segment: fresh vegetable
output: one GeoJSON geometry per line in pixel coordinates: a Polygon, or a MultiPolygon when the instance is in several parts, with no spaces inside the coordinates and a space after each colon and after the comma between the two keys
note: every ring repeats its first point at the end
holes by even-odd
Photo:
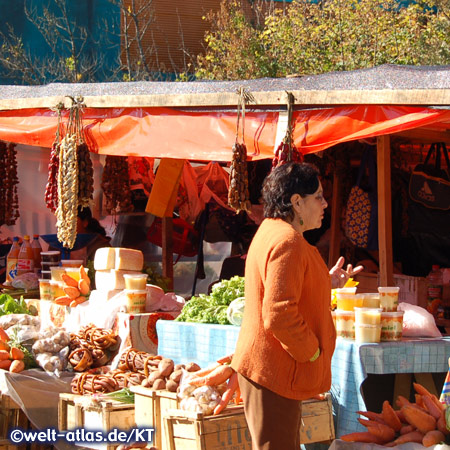
{"type": "Polygon", "coordinates": [[[25,365],[23,361],[23,360],[18,359],[20,360],[13,360],[9,368],[9,371],[13,373],[18,373],[24,370],[25,369],[25,365]]]}
{"type": "Polygon", "coordinates": [[[394,431],[398,431],[401,429],[402,425],[397,415],[387,400],[386,399],[383,403],[382,410],[382,417],[386,424],[390,426],[394,431]]]}
{"type": "Polygon", "coordinates": [[[441,431],[437,430],[433,430],[428,432],[427,432],[423,438],[422,443],[423,446],[428,447],[438,444],[444,441],[445,441],[445,437],[443,433],[441,431]]]}
{"type": "Polygon", "coordinates": [[[402,407],[402,410],[408,423],[409,423],[415,427],[421,432],[425,434],[429,431],[436,429],[436,419],[425,411],[423,411],[410,405],[406,405],[402,407]]]}
{"type": "Polygon", "coordinates": [[[104,398],[104,397],[112,399],[123,403],[134,404],[135,400],[135,396],[133,392],[127,387],[125,387],[121,389],[116,391],[104,394],[99,395],[104,398]]]}
{"type": "Polygon", "coordinates": [[[212,323],[225,324],[229,326],[230,322],[227,316],[227,310],[232,301],[240,297],[244,296],[244,277],[235,276],[228,280],[223,280],[213,285],[211,295],[200,294],[198,297],[194,296],[185,304],[180,315],[174,320],[185,322],[212,323]]]}
{"type": "Polygon", "coordinates": [[[382,443],[378,437],[368,431],[365,432],[357,432],[351,433],[341,436],[340,440],[341,439],[344,441],[350,442],[354,442],[373,443],[380,444],[382,443]]]}
{"type": "Polygon", "coordinates": [[[8,294],[0,294],[0,315],[13,314],[31,314],[23,298],[17,299],[14,298],[8,294]]]}
{"type": "Polygon", "coordinates": [[[215,408],[213,414],[216,415],[223,411],[231,400],[233,395],[238,387],[238,379],[237,374],[238,373],[234,372],[229,379],[227,384],[227,388],[223,394],[219,403],[215,408]]]}
{"type": "Polygon", "coordinates": [[[197,386],[205,386],[203,385],[215,386],[219,385],[227,381],[234,372],[230,366],[226,365],[221,365],[217,367],[207,375],[203,377],[194,377],[188,382],[191,384],[197,386]]]}

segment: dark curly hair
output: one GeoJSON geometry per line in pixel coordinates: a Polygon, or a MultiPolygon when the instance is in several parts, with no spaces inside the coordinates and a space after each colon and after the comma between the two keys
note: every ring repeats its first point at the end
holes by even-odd
{"type": "Polygon", "coordinates": [[[267,218],[279,218],[292,220],[294,216],[292,209],[291,198],[293,194],[298,194],[302,197],[312,194],[317,191],[319,184],[319,172],[316,167],[308,163],[290,162],[277,167],[264,179],[262,193],[262,197],[264,209],[264,216],[267,218]]]}

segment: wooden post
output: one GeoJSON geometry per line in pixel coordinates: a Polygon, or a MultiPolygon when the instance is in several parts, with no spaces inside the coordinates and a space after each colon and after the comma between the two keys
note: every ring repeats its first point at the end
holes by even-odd
{"type": "Polygon", "coordinates": [[[393,260],[392,237],[392,216],[391,193],[391,177],[390,154],[390,137],[386,135],[377,137],[377,173],[378,195],[378,230],[379,252],[379,262],[380,278],[379,282],[381,286],[393,286],[393,260]]]}
{"type": "Polygon", "coordinates": [[[162,275],[169,279],[169,284],[168,288],[172,290],[173,288],[173,221],[172,217],[163,217],[162,220],[162,275]]]}
{"type": "Polygon", "coordinates": [[[328,264],[329,268],[333,267],[340,255],[341,228],[340,224],[341,218],[341,185],[342,187],[340,171],[336,167],[333,177],[333,182],[331,206],[331,219],[330,238],[330,242],[328,264]]]}

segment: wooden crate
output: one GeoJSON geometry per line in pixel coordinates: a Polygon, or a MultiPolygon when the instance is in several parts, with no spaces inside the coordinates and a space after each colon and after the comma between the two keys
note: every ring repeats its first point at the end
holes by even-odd
{"type": "Polygon", "coordinates": [[[18,450],[19,447],[13,444],[9,441],[6,439],[0,439],[0,450],[18,450]]]}
{"type": "Polygon", "coordinates": [[[168,448],[166,440],[165,424],[162,418],[164,413],[168,410],[179,408],[179,400],[176,393],[165,390],[154,390],[140,386],[133,386],[129,389],[135,394],[135,414],[136,426],[140,428],[154,428],[154,434],[153,445],[160,449],[164,449],[168,448]]]}
{"type": "Polygon", "coordinates": [[[334,440],[335,436],[334,421],[333,422],[331,395],[327,392],[325,400],[307,400],[302,402],[302,421],[300,429],[300,442],[303,444],[307,444],[321,442],[328,442],[334,440]]]}
{"type": "Polygon", "coordinates": [[[5,394],[0,394],[0,439],[7,439],[9,430],[14,428],[29,429],[30,425],[29,421],[27,417],[20,407],[9,395],[5,394]]]}
{"type": "MultiPolygon", "coordinates": [[[[116,428],[125,431],[136,427],[135,420],[135,410],[134,405],[122,403],[117,401],[93,401],[89,396],[61,393],[59,398],[58,415],[58,427],[60,431],[81,428],[106,432],[116,428]]],[[[111,450],[115,449],[118,444],[108,444],[101,447],[102,449],[111,450]]],[[[94,448],[99,448],[97,444],[94,448]]]]}
{"type": "Polygon", "coordinates": [[[221,414],[214,416],[206,416],[201,413],[179,410],[168,410],[163,416],[167,433],[167,442],[168,446],[163,450],[212,450],[216,449],[225,450],[251,450],[251,439],[245,418],[243,406],[237,406],[233,405],[228,407],[221,414]]]}

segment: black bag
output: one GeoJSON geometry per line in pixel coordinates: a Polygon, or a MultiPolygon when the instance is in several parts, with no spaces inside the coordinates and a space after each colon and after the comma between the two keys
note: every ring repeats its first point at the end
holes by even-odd
{"type": "Polygon", "coordinates": [[[414,168],[410,178],[409,189],[409,194],[412,200],[422,204],[423,206],[434,209],[446,210],[450,209],[450,184],[449,167],[450,167],[448,154],[445,143],[432,143],[427,155],[423,163],[419,164],[414,168]],[[441,169],[441,151],[445,158],[448,169],[441,169]],[[434,165],[428,163],[433,153],[435,153],[435,161],[434,165]]]}

